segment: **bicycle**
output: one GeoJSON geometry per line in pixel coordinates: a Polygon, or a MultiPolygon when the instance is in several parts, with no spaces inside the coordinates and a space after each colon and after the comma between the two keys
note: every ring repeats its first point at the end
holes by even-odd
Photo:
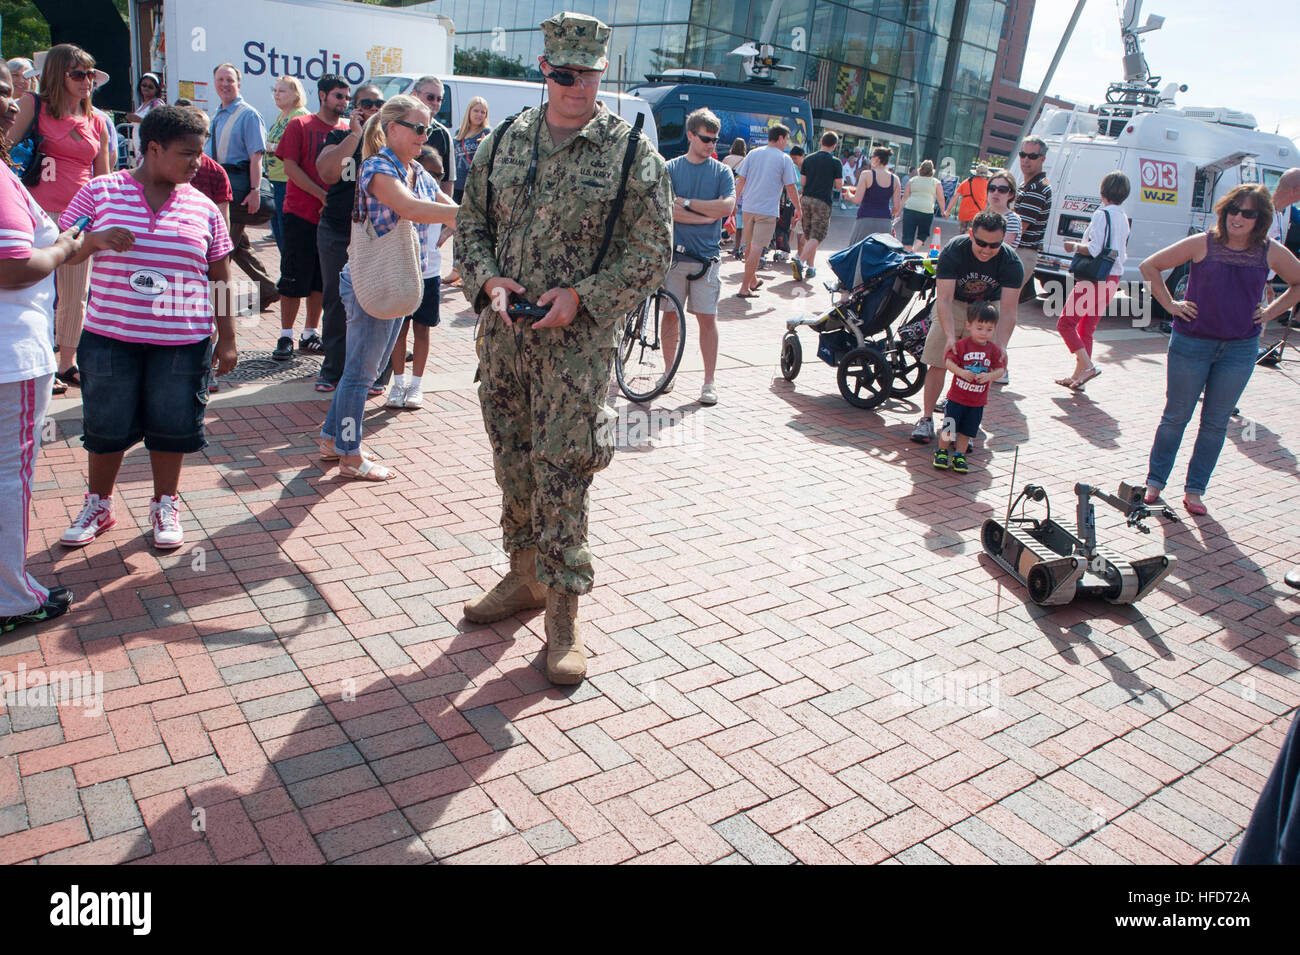
{"type": "MultiPolygon", "coordinates": [[[[684,352],[686,335],[685,312],[681,302],[667,289],[661,288],[640,302],[626,317],[622,336],[615,355],[615,372],[620,391],[632,402],[644,403],[662,393],[670,384],[680,364],[684,352]],[[678,315],[679,332],[674,352],[671,356],[664,352],[662,333],[664,312],[678,315]]],[[[715,260],[707,260],[678,249],[675,254],[701,262],[701,270],[688,276],[688,282],[703,277],[715,260]]]]}

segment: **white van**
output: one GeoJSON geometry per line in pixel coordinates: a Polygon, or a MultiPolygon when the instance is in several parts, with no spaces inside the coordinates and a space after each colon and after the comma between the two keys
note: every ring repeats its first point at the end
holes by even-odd
{"type": "MultiPolygon", "coordinates": [[[[538,105],[544,100],[545,84],[525,81],[436,74],[444,86],[444,100],[436,117],[456,135],[468,102],[473,96],[481,96],[489,104],[489,121],[492,126],[528,107],[538,105]]],[[[643,132],[653,147],[658,148],[658,137],[653,116],[646,101],[631,95],[600,91],[598,98],[611,110],[631,123],[639,113],[644,115],[643,132]]],[[[378,86],[385,98],[409,92],[418,78],[426,74],[410,73],[392,73],[372,76],[369,82],[378,86]]]]}
{"type": "MultiPolygon", "coordinates": [[[[1128,176],[1132,191],[1123,206],[1132,223],[1124,282],[1140,281],[1139,265],[1147,256],[1188,235],[1208,229],[1214,222],[1213,206],[1228,190],[1244,182],[1262,183],[1271,193],[1283,171],[1298,164],[1296,144],[1285,137],[1258,131],[1253,115],[1232,110],[1174,106],[1166,100],[1154,110],[1102,108],[1102,113],[1048,109],[1032,130],[1048,144],[1044,170],[1052,187],[1053,201],[1036,276],[1046,284],[1065,281],[1071,258],[1062,243],[1081,237],[1100,201],[1099,186],[1104,175],[1117,169],[1128,176]]],[[[1176,299],[1183,298],[1187,275],[1185,265],[1165,278],[1176,299]]]]}

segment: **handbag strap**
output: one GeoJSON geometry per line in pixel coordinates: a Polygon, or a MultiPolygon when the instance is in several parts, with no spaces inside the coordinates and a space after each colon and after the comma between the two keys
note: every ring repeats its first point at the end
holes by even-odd
{"type": "Polygon", "coordinates": [[[1099,255],[1104,256],[1106,252],[1110,250],[1111,224],[1111,220],[1109,212],[1103,207],[1103,214],[1106,220],[1103,249],[1099,255]]]}
{"type": "MultiPolygon", "coordinates": [[[[357,179],[353,202],[352,221],[358,223],[364,222],[367,217],[363,210],[362,201],[364,190],[361,180],[360,168],[358,170],[357,179]]],[[[405,182],[406,187],[413,192],[416,174],[414,169],[408,168],[405,182]]]]}

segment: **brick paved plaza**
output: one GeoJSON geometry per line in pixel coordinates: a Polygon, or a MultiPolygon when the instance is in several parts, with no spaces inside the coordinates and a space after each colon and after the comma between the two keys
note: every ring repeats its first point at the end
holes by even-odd
{"type": "MultiPolygon", "coordinates": [[[[1103,323],[1097,357],[1105,372],[1082,397],[1054,385],[1071,360],[1041,308],[1024,305],[1011,351],[1012,384],[995,392],[968,477],[938,471],[908,436],[919,411],[911,400],[864,412],[847,406],[804,332],[805,369],[792,385],[775,368],[784,319],[828,304],[824,290],[802,299],[787,272],[769,271],[760,299],[736,299],[741,266],[724,264],[718,406],[696,404],[702,375],[693,331],[677,387],[647,420],[619,397],[628,440],[594,485],[591,530],[598,584],[580,610],[591,654],[588,681],[567,691],[550,687],[542,671],[542,614],[478,628],[462,619],[462,602],[501,573],[496,486],[472,381],[472,318],[459,291],[446,295],[421,411],[392,412],[371,401],[366,442],[403,475],[387,485],[346,482],[317,457],[314,438],[327,406],[309,380],[223,387],[209,405],[207,452],[189,457],[182,483],[187,544],[171,556],[155,553],[148,535],[149,468],[143,448],[129,453],[118,490],[119,525],[81,552],[56,542],[81,505],[86,471],[76,391],[53,406],[58,435],[42,447],[30,550],[33,574],[76,591],[74,610],[53,624],[0,639],[0,671],[102,673],[103,711],[10,696],[0,711],[0,862],[582,862],[1227,863],[1297,706],[1296,596],[1281,579],[1300,558],[1296,364],[1255,372],[1206,498],[1211,517],[1152,523],[1149,537],[1126,529],[1118,512],[1098,507],[1104,542],[1128,553],[1172,553],[1179,563],[1158,590],[1132,608],[1085,601],[1047,613],[980,551],[980,522],[1006,509],[1013,450],[1020,447],[1017,483],[1044,483],[1057,513],[1072,516],[1074,482],[1141,481],[1163,400],[1165,336],[1116,320],[1103,323]]],[[[278,314],[240,332],[243,350],[271,349],[278,314]]],[[[1169,499],[1179,502],[1190,438],[1175,471],[1169,499]]]]}

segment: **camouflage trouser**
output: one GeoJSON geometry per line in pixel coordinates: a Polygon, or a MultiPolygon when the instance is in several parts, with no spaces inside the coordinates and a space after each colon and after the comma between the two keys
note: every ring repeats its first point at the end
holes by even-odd
{"type": "Polygon", "coordinates": [[[537,580],[564,593],[584,594],[592,590],[594,574],[587,538],[589,488],[594,474],[609,465],[615,449],[614,411],[606,404],[614,351],[609,333],[597,331],[589,318],[581,316],[565,329],[523,330],[521,337],[493,314],[483,321],[483,336],[478,346],[481,375],[479,395],[485,426],[493,451],[495,476],[503,494],[501,523],[506,553],[537,546],[537,580]]]}

